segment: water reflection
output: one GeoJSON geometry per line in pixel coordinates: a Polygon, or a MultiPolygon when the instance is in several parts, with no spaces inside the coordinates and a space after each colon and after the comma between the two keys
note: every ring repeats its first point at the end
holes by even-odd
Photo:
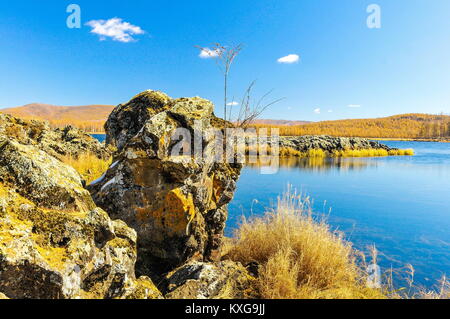
{"type": "MultiPolygon", "coordinates": [[[[313,157],[309,158],[289,157],[281,157],[279,160],[279,167],[285,169],[296,169],[314,172],[324,172],[332,170],[345,171],[358,171],[366,169],[369,167],[377,167],[380,163],[377,161],[372,161],[368,159],[358,158],[329,158],[313,157]]],[[[247,157],[246,167],[253,168],[260,168],[266,166],[270,161],[268,158],[259,158],[255,161],[250,161],[247,157]]]]}

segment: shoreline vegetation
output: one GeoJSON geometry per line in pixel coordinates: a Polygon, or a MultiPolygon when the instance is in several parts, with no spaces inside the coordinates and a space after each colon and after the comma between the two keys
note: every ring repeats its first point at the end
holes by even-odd
{"type": "MultiPolygon", "coordinates": [[[[424,142],[435,142],[446,143],[450,143],[450,137],[448,138],[400,138],[396,137],[390,138],[391,137],[377,138],[373,138],[365,136],[355,136],[355,137],[368,139],[378,141],[403,141],[424,142]]],[[[107,134],[104,131],[100,132],[86,132],[87,134],[92,135],[105,135],[107,134]]],[[[352,136],[341,136],[344,137],[354,137],[352,136]]]]}
{"type": "Polygon", "coordinates": [[[284,148],[280,148],[280,157],[288,157],[313,158],[330,158],[353,157],[376,157],[399,156],[414,156],[414,149],[394,149],[390,150],[380,149],[374,149],[346,150],[329,152],[318,149],[312,149],[306,152],[302,152],[291,148],[282,147],[284,148]]]}

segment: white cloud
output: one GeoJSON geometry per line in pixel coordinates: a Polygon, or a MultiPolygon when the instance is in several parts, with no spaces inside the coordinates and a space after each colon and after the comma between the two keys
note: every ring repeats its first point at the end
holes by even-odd
{"type": "Polygon", "coordinates": [[[219,50],[212,50],[208,48],[202,48],[200,53],[199,56],[201,58],[206,59],[211,58],[215,58],[219,56],[219,50]]]}
{"type": "Polygon", "coordinates": [[[136,35],[140,35],[146,32],[139,27],[123,21],[121,18],[113,18],[108,20],[93,20],[86,23],[86,25],[92,28],[91,32],[100,36],[100,40],[103,41],[107,38],[111,38],[115,41],[127,43],[136,40],[131,36],[136,35]]]}
{"type": "Polygon", "coordinates": [[[285,56],[278,59],[277,61],[278,63],[289,64],[295,63],[299,62],[300,58],[299,55],[295,54],[291,54],[286,56],[285,56]]]}
{"type": "Polygon", "coordinates": [[[314,113],[319,114],[321,113],[321,109],[320,108],[316,108],[314,111],[314,113]]]}
{"type": "Polygon", "coordinates": [[[232,102],[228,103],[227,102],[227,106],[235,106],[239,105],[239,103],[235,101],[232,102]]]}
{"type": "Polygon", "coordinates": [[[350,108],[360,108],[361,106],[362,105],[355,104],[351,104],[347,106],[350,108]]]}
{"type": "Polygon", "coordinates": [[[330,109],[329,111],[328,109],[328,113],[332,113],[334,111],[330,109]]]}

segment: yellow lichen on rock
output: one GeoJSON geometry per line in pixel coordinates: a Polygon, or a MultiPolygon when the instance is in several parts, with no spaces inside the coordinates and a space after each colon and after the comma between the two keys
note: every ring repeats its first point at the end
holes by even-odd
{"type": "Polygon", "coordinates": [[[139,220],[144,222],[150,219],[160,227],[164,229],[168,234],[172,235],[176,234],[181,235],[186,233],[189,225],[195,217],[195,208],[191,194],[186,196],[181,189],[173,189],[166,194],[163,201],[157,209],[153,209],[153,207],[136,207],[137,217],[139,220]]]}
{"type": "Polygon", "coordinates": [[[45,244],[39,245],[38,243],[43,241],[40,235],[33,234],[32,237],[36,243],[35,248],[39,253],[42,258],[43,258],[50,268],[60,271],[64,270],[66,266],[66,262],[69,258],[69,256],[66,248],[62,247],[53,247],[45,244]]]}
{"type": "Polygon", "coordinates": [[[135,285],[133,291],[129,295],[124,298],[128,299],[163,299],[163,297],[161,293],[151,280],[147,277],[143,276],[141,277],[135,281],[135,285]]]}

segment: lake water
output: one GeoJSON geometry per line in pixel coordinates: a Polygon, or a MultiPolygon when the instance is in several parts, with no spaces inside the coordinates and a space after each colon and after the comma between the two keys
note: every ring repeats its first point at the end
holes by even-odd
{"type": "Polygon", "coordinates": [[[413,148],[417,154],[412,157],[358,158],[334,159],[327,159],[323,162],[304,159],[286,159],[276,175],[262,175],[259,168],[245,167],[240,178],[234,200],[230,205],[227,235],[231,235],[242,215],[248,216],[261,214],[276,201],[277,197],[286,190],[288,184],[310,197],[314,202],[315,211],[329,214],[328,220],[334,229],[344,231],[348,240],[352,241],[357,249],[367,252],[367,247],[374,244],[380,252],[379,263],[383,270],[391,268],[399,269],[409,263],[413,265],[416,271],[415,279],[418,283],[430,287],[445,274],[450,275],[450,143],[410,142],[384,141],[388,146],[399,148],[413,148]]]}
{"type": "MultiPolygon", "coordinates": [[[[267,207],[271,207],[279,195],[286,191],[288,183],[314,201],[315,212],[328,214],[328,221],[333,228],[345,232],[347,240],[352,241],[357,249],[367,251],[368,245],[375,245],[380,252],[379,263],[383,270],[396,269],[406,276],[405,272],[400,269],[411,263],[416,271],[415,278],[416,282],[431,288],[445,273],[450,276],[450,143],[383,141],[389,146],[399,148],[413,148],[417,154],[412,157],[358,158],[314,160],[302,159],[283,159],[278,174],[262,175],[258,167],[247,167],[243,170],[233,202],[229,206],[229,216],[226,234],[230,236],[243,215],[247,216],[263,214],[267,207]]],[[[105,138],[100,135],[96,135],[101,141],[105,138]]]]}

